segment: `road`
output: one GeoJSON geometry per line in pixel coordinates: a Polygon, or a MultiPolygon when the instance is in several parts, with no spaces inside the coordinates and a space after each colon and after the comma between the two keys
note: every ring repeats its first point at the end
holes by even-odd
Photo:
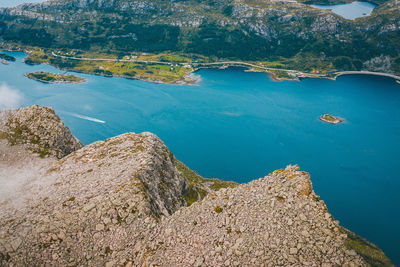
{"type": "Polygon", "coordinates": [[[190,65],[198,67],[203,66],[208,67],[206,66],[221,65],[244,65],[250,67],[266,70],[264,71],[271,71],[276,70],[294,72],[298,72],[298,71],[286,69],[272,68],[270,68],[249,63],[245,62],[235,61],[222,61],[207,63],[197,63],[193,62],[189,63],[190,62],[184,63],[169,62],[161,61],[154,61],[132,60],[117,59],[97,58],[75,57],[71,57],[59,55],[55,54],[57,53],[52,52],[53,57],[58,57],[66,59],[78,60],[85,61],[101,61],[124,62],[131,62],[149,64],[160,64],[169,65],[178,64],[183,65],[190,64],[190,65]]]}

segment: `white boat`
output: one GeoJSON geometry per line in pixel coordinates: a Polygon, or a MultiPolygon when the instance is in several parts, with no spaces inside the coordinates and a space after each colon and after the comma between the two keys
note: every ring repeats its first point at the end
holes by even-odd
{"type": "Polygon", "coordinates": [[[5,65],[9,65],[9,64],[6,60],[2,60],[1,63],[5,65]]]}

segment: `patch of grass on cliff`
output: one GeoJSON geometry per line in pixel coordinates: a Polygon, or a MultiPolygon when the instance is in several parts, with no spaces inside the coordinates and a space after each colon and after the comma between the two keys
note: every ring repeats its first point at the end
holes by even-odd
{"type": "Polygon", "coordinates": [[[216,206],[214,209],[215,212],[217,213],[221,213],[223,210],[220,206],[216,206]]]}
{"type": "MultiPolygon", "coordinates": [[[[3,133],[2,135],[0,131],[0,139],[3,137],[7,139],[10,144],[10,145],[29,144],[35,145],[35,147],[29,149],[35,153],[39,154],[40,157],[43,158],[50,154],[49,147],[46,145],[42,145],[40,137],[32,133],[30,129],[25,125],[18,125],[10,128],[10,133],[3,133]]],[[[9,126],[11,125],[10,122],[6,125],[9,126]]]]}
{"type": "Polygon", "coordinates": [[[222,188],[226,188],[230,187],[233,188],[237,186],[237,183],[230,181],[224,181],[219,179],[213,178],[215,179],[205,178],[201,176],[196,172],[190,169],[180,161],[176,160],[176,166],[179,171],[184,175],[184,177],[188,179],[190,183],[210,183],[209,187],[214,191],[217,191],[222,188]]]}
{"type": "Polygon", "coordinates": [[[355,251],[369,264],[372,266],[395,266],[391,262],[389,258],[387,257],[383,251],[373,244],[362,238],[358,236],[352,232],[342,227],[342,231],[346,233],[348,237],[345,242],[346,247],[355,251]]]}
{"type": "Polygon", "coordinates": [[[8,133],[0,131],[0,139],[8,139],[8,133]]]}
{"type": "Polygon", "coordinates": [[[49,152],[48,148],[44,147],[45,148],[41,148],[37,151],[35,151],[39,154],[40,158],[44,158],[51,153],[49,152]]]}
{"type": "Polygon", "coordinates": [[[188,189],[185,191],[184,196],[186,202],[189,207],[191,205],[200,199],[203,199],[207,193],[207,192],[200,190],[191,184],[189,184],[188,189]]]}
{"type": "Polygon", "coordinates": [[[237,184],[233,182],[229,181],[223,181],[218,179],[214,179],[204,178],[194,171],[189,169],[188,167],[181,162],[175,159],[175,165],[180,172],[182,173],[189,183],[188,188],[184,194],[185,200],[189,206],[195,202],[202,199],[211,191],[217,191],[222,188],[226,188],[229,187],[233,188],[237,186],[237,184]]]}

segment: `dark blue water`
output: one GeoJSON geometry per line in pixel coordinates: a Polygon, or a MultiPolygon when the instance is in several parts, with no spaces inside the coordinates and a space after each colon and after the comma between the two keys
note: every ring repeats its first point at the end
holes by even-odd
{"type": "Polygon", "coordinates": [[[376,6],[376,5],[368,2],[364,2],[354,1],[356,2],[342,4],[332,5],[311,5],[312,7],[320,9],[329,9],[333,12],[347,19],[353,20],[360,17],[369,16],[373,10],[376,6]]]}
{"type": "Polygon", "coordinates": [[[63,72],[46,65],[28,66],[20,62],[24,54],[18,53],[18,62],[7,66],[0,64],[0,104],[7,105],[4,94],[13,95],[14,105],[22,106],[34,104],[52,106],[76,136],[86,144],[130,131],[137,132],[150,131],[161,137],[178,158],[202,175],[244,182],[263,176],[276,169],[297,163],[302,169],[311,173],[314,189],[327,204],[330,211],[343,225],[380,246],[396,263],[400,264],[399,241],[400,201],[398,195],[400,191],[399,159],[400,143],[400,85],[393,80],[385,77],[359,75],[343,76],[334,81],[323,79],[306,79],[300,82],[287,81],[275,82],[264,73],[248,73],[240,69],[216,70],[202,70],[197,73],[203,80],[196,86],[165,85],[132,80],[76,74],[89,80],[82,84],[44,84],[25,78],[23,74],[29,71],[44,71],[63,72]],[[326,124],[317,119],[326,112],[347,119],[344,123],[337,125],[326,124]],[[82,119],[83,116],[91,117],[93,121],[82,119]]]}

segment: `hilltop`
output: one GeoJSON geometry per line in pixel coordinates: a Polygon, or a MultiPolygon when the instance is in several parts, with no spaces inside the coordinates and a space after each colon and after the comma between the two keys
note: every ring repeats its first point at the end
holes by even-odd
{"type": "Polygon", "coordinates": [[[42,264],[56,266],[79,265],[102,266],[198,266],[291,265],[314,266],[366,266],[370,264],[392,266],[389,260],[377,247],[340,226],[329,212],[325,204],[313,191],[309,173],[300,170],[298,166],[289,166],[246,184],[203,178],[180,162],[175,157],[158,137],[150,133],[128,133],[84,146],[71,134],[52,109],[38,106],[24,108],[0,113],[0,151],[2,156],[0,178],[1,183],[8,185],[7,192],[0,192],[0,262],[1,266],[22,265],[34,266],[42,264]],[[16,185],[10,182],[10,173],[20,181],[16,185]]]}

